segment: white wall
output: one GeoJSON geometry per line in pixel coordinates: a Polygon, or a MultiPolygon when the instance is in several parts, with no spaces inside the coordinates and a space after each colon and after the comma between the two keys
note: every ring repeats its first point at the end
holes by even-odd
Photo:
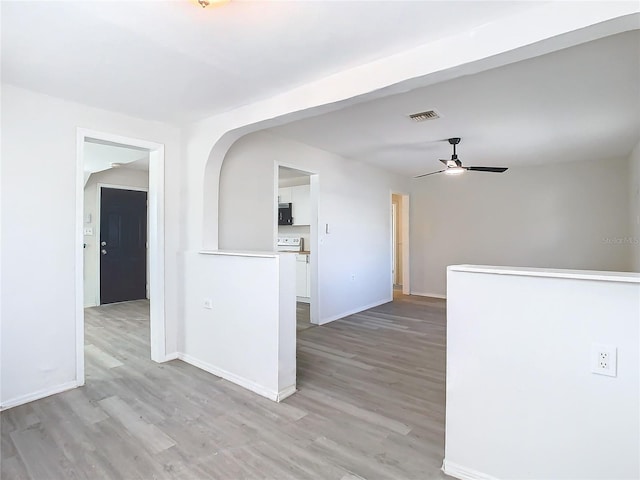
{"type": "Polygon", "coordinates": [[[278,400],[294,392],[296,373],[295,256],[287,254],[281,255],[275,254],[258,256],[207,254],[194,253],[186,255],[186,268],[190,269],[189,287],[185,294],[185,317],[189,319],[184,330],[183,349],[179,357],[184,360],[273,400],[278,400]],[[205,299],[212,300],[212,309],[205,309],[203,305],[205,299]]]}
{"type": "Polygon", "coordinates": [[[165,144],[165,172],[167,180],[165,187],[165,261],[167,352],[174,352],[176,348],[180,276],[176,259],[180,238],[179,190],[180,174],[180,135],[177,129],[164,124],[145,121],[65,101],[2,84],[2,235],[2,312],[1,405],[13,404],[73,386],[76,380],[75,310],[76,204],[76,157],[77,127],[81,127],[165,144]]]}
{"type": "Polygon", "coordinates": [[[318,265],[312,264],[312,272],[318,271],[318,295],[311,294],[317,302],[319,323],[324,323],[384,302],[391,300],[391,191],[407,191],[408,185],[405,180],[378,169],[345,159],[334,154],[263,132],[258,132],[244,137],[235,143],[227,154],[221,171],[219,221],[219,244],[221,249],[272,250],[276,233],[276,206],[277,162],[298,169],[318,174],[318,213],[319,235],[317,248],[313,245],[308,246],[318,265]],[[329,224],[330,234],[325,234],[325,224],[329,224]]]}
{"type": "Polygon", "coordinates": [[[632,259],[631,263],[633,271],[640,272],[640,140],[633,150],[629,158],[629,200],[630,204],[629,211],[630,230],[629,235],[629,242],[632,253],[632,259]]]}
{"type": "MultiPolygon", "coordinates": [[[[97,290],[99,270],[99,262],[98,249],[99,239],[97,235],[98,227],[98,208],[97,204],[98,192],[98,183],[121,186],[148,188],[149,182],[149,176],[147,171],[143,171],[125,168],[111,169],[91,174],[84,188],[84,216],[85,220],[84,227],[92,228],[93,232],[92,236],[84,235],[84,242],[86,246],[84,250],[84,307],[99,305],[99,295],[97,290]],[[87,214],[91,215],[91,222],[86,222],[87,214]]],[[[147,260],[147,284],[148,286],[149,264],[147,260]]]]}
{"type": "Polygon", "coordinates": [[[631,270],[631,245],[615,242],[629,235],[628,163],[625,158],[591,162],[559,163],[512,168],[503,174],[468,172],[458,177],[439,175],[413,180],[411,204],[411,291],[417,294],[445,294],[446,266],[467,263],[478,264],[623,271],[631,270]]]}
{"type": "Polygon", "coordinates": [[[640,358],[639,354],[640,314],[640,274],[627,274],[629,283],[587,279],[574,279],[522,276],[456,271],[454,266],[448,274],[447,324],[447,381],[445,471],[460,478],[506,479],[637,479],[640,475],[640,358]],[[618,349],[616,378],[591,373],[591,348],[593,343],[612,345],[618,349]]]}
{"type": "MultiPolygon", "coordinates": [[[[326,111],[357,102],[491,68],[631,28],[627,25],[637,17],[638,6],[630,2],[600,2],[588,6],[554,1],[524,14],[496,21],[474,31],[452,36],[341,72],[265,100],[216,115],[183,130],[184,144],[180,147],[180,132],[168,125],[149,122],[40,95],[6,85],[2,85],[2,223],[3,241],[1,258],[2,268],[2,400],[33,397],[68,383],[73,378],[74,348],[73,344],[74,288],[75,130],[78,126],[165,144],[165,217],[165,275],[168,352],[174,352],[178,318],[183,318],[183,307],[178,300],[184,297],[192,273],[183,268],[184,251],[193,252],[204,246],[218,247],[218,189],[220,168],[230,143],[244,131],[264,128],[267,121],[272,124],[312,115],[311,109],[326,111]],[[538,29],[525,28],[532,24],[540,24],[538,29]],[[535,21],[554,17],[554,22],[535,21]],[[40,240],[50,234],[48,243],[40,240]],[[24,272],[39,272],[35,277],[24,272]]],[[[337,292],[329,313],[349,304],[354,288],[342,294],[337,292]]],[[[358,253],[346,265],[365,263],[358,253]]],[[[342,228],[341,235],[358,228],[357,223],[342,228]]],[[[328,242],[330,250],[340,248],[328,242]]],[[[366,267],[359,278],[366,278],[366,267]]]]}

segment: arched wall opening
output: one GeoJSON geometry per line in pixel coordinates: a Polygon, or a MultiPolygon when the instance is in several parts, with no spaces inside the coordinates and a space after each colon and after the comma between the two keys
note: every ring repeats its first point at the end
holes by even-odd
{"type": "MultiPolygon", "coordinates": [[[[332,259],[319,269],[318,297],[324,299],[319,306],[320,324],[370,307],[375,300],[381,301],[390,295],[390,192],[408,190],[401,185],[392,185],[353,162],[345,162],[326,152],[258,130],[362,102],[518,61],[630,28],[628,19],[609,27],[599,23],[615,17],[615,13],[582,14],[571,9],[572,15],[556,15],[558,22],[539,22],[546,28],[534,32],[526,28],[532,21],[531,15],[458,37],[447,39],[338,74],[263,101],[212,117],[184,131],[187,167],[184,189],[185,236],[182,353],[180,357],[200,367],[274,398],[281,394],[280,384],[274,378],[277,362],[248,361],[248,357],[231,354],[230,350],[247,347],[247,332],[252,332],[253,348],[274,360],[274,345],[284,345],[273,336],[279,314],[277,292],[264,290],[264,285],[277,285],[282,276],[274,256],[240,255],[217,252],[197,253],[200,249],[217,250],[220,245],[219,204],[228,200],[221,197],[220,181],[223,163],[235,142],[250,133],[262,153],[286,151],[298,159],[288,166],[307,171],[316,171],[314,165],[323,164],[323,170],[318,170],[322,192],[318,224],[326,229],[321,247],[322,255],[332,259]],[[358,249],[345,253],[345,240],[355,244],[367,225],[380,225],[373,248],[387,249],[387,261],[380,272],[369,270],[371,250],[358,249]],[[253,330],[253,319],[266,317],[267,312],[272,320],[261,332],[253,330]],[[255,281],[258,263],[266,263],[267,276],[259,284],[255,281]],[[369,281],[382,284],[384,292],[380,295],[369,281]],[[352,178],[359,178],[364,189],[354,188],[352,178]],[[256,307],[256,312],[237,312],[246,307],[256,307]],[[382,197],[368,189],[386,189],[382,197]],[[252,290],[247,292],[246,279],[253,281],[252,290]],[[384,216],[377,216],[377,205],[385,211],[384,216]],[[345,205],[359,213],[345,212],[345,205]],[[246,265],[246,270],[237,269],[238,264],[246,265]],[[273,345],[269,346],[265,338],[271,338],[273,345]],[[244,325],[238,319],[248,318],[244,325]]],[[[560,7],[541,8],[537,17],[541,20],[549,18],[549,11],[560,7]]]]}
{"type": "Polygon", "coordinates": [[[510,17],[457,36],[449,37],[333,75],[266,100],[219,115],[196,127],[191,133],[194,151],[187,154],[197,156],[193,160],[195,169],[190,179],[202,185],[202,197],[195,191],[189,201],[189,215],[201,216],[189,220],[197,223],[191,231],[200,233],[200,247],[210,251],[218,248],[218,212],[220,171],[227,152],[234,142],[247,134],[342,108],[349,105],[387,96],[523,60],[617,33],[636,29],[639,16],[638,7],[629,4],[608,5],[592,3],[588,6],[557,3],[544,5],[523,14],[510,17]],[[535,30],[528,28],[534,22],[541,27],[535,30]],[[554,22],[547,22],[548,18],[554,18],[554,22]]]}
{"type": "MultiPolygon", "coordinates": [[[[407,54],[388,58],[300,88],[265,101],[223,114],[200,125],[192,136],[196,138],[198,159],[194,158],[192,181],[199,170],[203,174],[196,180],[202,184],[201,205],[195,190],[189,208],[194,222],[201,223],[201,243],[197,245],[199,238],[191,237],[192,245],[207,250],[227,249],[260,250],[273,250],[272,202],[267,191],[275,185],[276,163],[282,160],[281,152],[301,151],[290,163],[290,167],[316,172],[318,163],[303,160],[324,155],[315,149],[292,142],[282,145],[282,139],[264,131],[272,127],[387,96],[501,66],[634,28],[638,15],[617,16],[603,12],[599,24],[596,17],[585,15],[578,20],[580,12],[575,12],[571,25],[557,25],[551,30],[536,32],[537,37],[516,35],[498,40],[489,28],[474,33],[473,48],[468,37],[445,39],[437,43],[449,52],[446,58],[434,56],[434,48],[419,47],[407,54]],[[225,163],[234,149],[245,150],[247,154],[256,156],[256,152],[249,152],[248,139],[261,145],[262,163],[245,162],[252,167],[242,173],[247,179],[246,185],[237,185],[236,194],[242,195],[243,188],[255,193],[259,190],[262,200],[245,201],[240,196],[241,208],[247,221],[231,235],[227,235],[231,226],[220,215],[220,205],[224,202],[237,202],[239,197],[228,198],[221,177],[225,163]]],[[[320,305],[319,320],[328,321],[350,310],[344,302],[341,307],[320,305]]],[[[318,226],[333,225],[332,218],[319,218],[318,226]]],[[[351,279],[361,278],[354,267],[347,272],[351,279]]],[[[330,246],[336,237],[329,236],[324,239],[330,246]]],[[[326,177],[321,172],[323,189],[327,186],[326,177]]],[[[319,279],[320,296],[325,293],[319,279]]],[[[540,9],[540,16],[548,15],[544,9],[540,9]]],[[[394,191],[407,191],[401,185],[394,191]]],[[[333,277],[344,272],[333,271],[333,277]]],[[[520,18],[525,23],[531,20],[520,18]]]]}

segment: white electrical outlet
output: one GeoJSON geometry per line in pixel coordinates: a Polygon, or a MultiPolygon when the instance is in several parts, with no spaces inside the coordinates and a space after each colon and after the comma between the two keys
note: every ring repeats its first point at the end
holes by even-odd
{"type": "Polygon", "coordinates": [[[357,274],[353,273],[351,275],[351,281],[355,281],[356,277],[356,275],[357,274]]]}
{"type": "Polygon", "coordinates": [[[213,307],[212,300],[210,299],[204,299],[203,302],[203,307],[206,309],[212,309],[213,307]]]}
{"type": "Polygon", "coordinates": [[[598,344],[593,344],[591,354],[591,373],[615,377],[617,376],[617,349],[615,346],[598,344]]]}

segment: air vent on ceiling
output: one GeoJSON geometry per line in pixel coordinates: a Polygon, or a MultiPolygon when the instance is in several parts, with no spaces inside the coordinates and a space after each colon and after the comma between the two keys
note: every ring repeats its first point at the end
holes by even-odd
{"type": "Polygon", "coordinates": [[[415,122],[422,122],[428,120],[436,119],[442,116],[435,110],[429,110],[425,111],[411,114],[408,115],[408,117],[415,122]]]}

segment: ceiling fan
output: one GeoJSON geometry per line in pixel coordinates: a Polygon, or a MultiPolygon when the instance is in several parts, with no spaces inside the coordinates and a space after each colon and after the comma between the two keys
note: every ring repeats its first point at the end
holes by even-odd
{"type": "Polygon", "coordinates": [[[456,137],[454,138],[449,138],[448,141],[453,147],[453,153],[450,160],[439,159],[448,167],[442,170],[416,176],[413,178],[418,178],[435,174],[442,173],[450,175],[455,175],[464,173],[466,171],[476,171],[496,173],[502,173],[508,169],[507,167],[464,167],[456,154],[456,145],[460,143],[461,138],[456,137]]]}

